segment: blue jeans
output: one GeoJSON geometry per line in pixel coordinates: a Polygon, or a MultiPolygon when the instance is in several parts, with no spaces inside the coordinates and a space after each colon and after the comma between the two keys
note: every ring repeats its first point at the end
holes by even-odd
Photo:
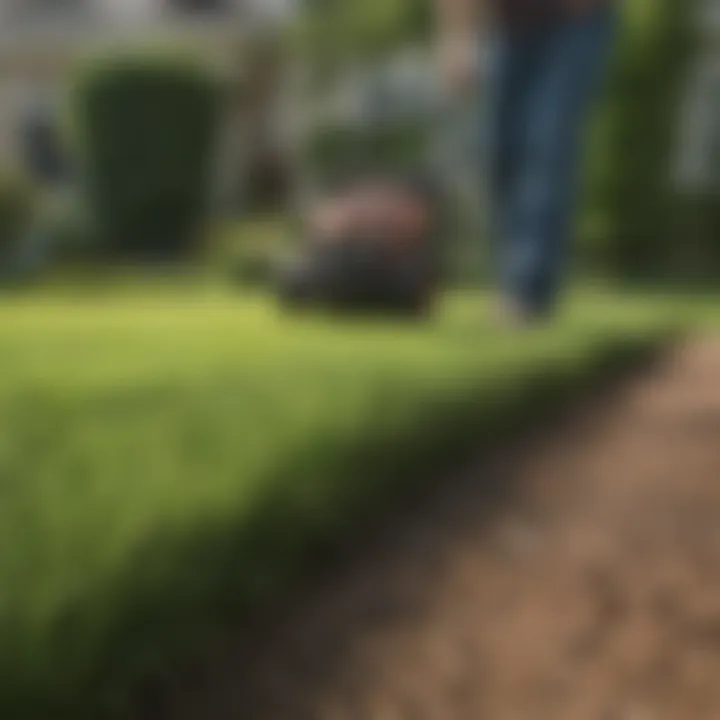
{"type": "Polygon", "coordinates": [[[576,202],[584,127],[593,97],[598,89],[614,34],[616,11],[606,6],[590,14],[565,20],[539,30],[520,34],[499,33],[495,39],[490,56],[487,147],[489,164],[487,176],[491,233],[503,292],[532,314],[547,314],[553,310],[559,296],[568,255],[576,202]]]}

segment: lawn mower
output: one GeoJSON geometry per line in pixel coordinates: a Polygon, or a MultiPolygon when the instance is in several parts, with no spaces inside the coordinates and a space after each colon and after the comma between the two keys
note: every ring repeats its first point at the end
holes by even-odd
{"type": "Polygon", "coordinates": [[[474,126],[472,111],[455,101],[447,102],[428,56],[409,51],[388,62],[348,73],[319,97],[298,105],[310,110],[300,116],[296,138],[298,178],[295,216],[300,242],[296,252],[282,263],[277,279],[278,296],[285,309],[318,308],[344,313],[376,313],[425,318],[431,313],[445,278],[445,258],[460,227],[463,205],[466,220],[479,209],[481,197],[475,171],[479,163],[467,132],[474,126]]]}

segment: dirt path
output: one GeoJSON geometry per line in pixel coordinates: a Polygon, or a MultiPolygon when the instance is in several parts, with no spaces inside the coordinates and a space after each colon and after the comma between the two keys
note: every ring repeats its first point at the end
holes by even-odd
{"type": "Polygon", "coordinates": [[[689,343],[642,380],[629,384],[587,411],[576,413],[540,440],[531,441],[506,462],[472,471],[398,531],[380,554],[352,566],[303,602],[249,653],[231,654],[209,672],[175,694],[175,706],[162,715],[177,720],[573,720],[720,720],[720,339],[689,343]],[[488,513],[487,476],[515,489],[512,499],[488,513]]]}

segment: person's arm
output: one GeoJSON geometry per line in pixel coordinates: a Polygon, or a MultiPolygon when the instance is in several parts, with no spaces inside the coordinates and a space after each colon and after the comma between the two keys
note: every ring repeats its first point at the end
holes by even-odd
{"type": "Polygon", "coordinates": [[[478,42],[486,20],[486,9],[488,0],[435,0],[437,33],[440,52],[440,60],[445,78],[453,89],[462,90],[472,83],[476,71],[478,42]]]}
{"type": "Polygon", "coordinates": [[[439,32],[442,39],[464,39],[477,34],[481,20],[481,11],[485,0],[436,0],[436,15],[439,32]]]}

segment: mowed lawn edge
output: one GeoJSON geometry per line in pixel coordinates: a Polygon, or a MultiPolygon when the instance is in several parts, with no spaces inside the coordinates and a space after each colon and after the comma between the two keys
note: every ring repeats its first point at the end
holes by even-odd
{"type": "Polygon", "coordinates": [[[24,380],[15,395],[5,387],[0,394],[7,426],[0,487],[6,500],[4,542],[20,544],[0,556],[0,716],[38,718],[130,717],[136,683],[171,673],[176,661],[190,657],[247,610],[282,592],[323,552],[362,527],[363,522],[433,479],[458,456],[493,444],[615,371],[647,359],[678,335],[677,325],[662,317],[642,312],[634,323],[580,323],[542,338],[506,343],[504,351],[460,350],[467,341],[454,339],[441,353],[403,368],[419,352],[448,340],[396,340],[384,330],[378,335],[324,335],[324,342],[346,343],[349,351],[323,364],[327,352],[316,349],[301,361],[303,338],[283,365],[276,356],[293,350],[281,344],[266,350],[267,358],[236,369],[224,364],[194,384],[188,375],[99,387],[24,380]],[[378,345],[357,361],[362,370],[354,374],[341,365],[370,341],[378,345]],[[263,382],[290,383],[265,396],[263,382]],[[304,376],[308,381],[304,393],[286,395],[304,376]],[[307,368],[292,375],[292,363],[307,368]],[[265,403],[272,396],[276,405],[271,411],[265,403]]]}

